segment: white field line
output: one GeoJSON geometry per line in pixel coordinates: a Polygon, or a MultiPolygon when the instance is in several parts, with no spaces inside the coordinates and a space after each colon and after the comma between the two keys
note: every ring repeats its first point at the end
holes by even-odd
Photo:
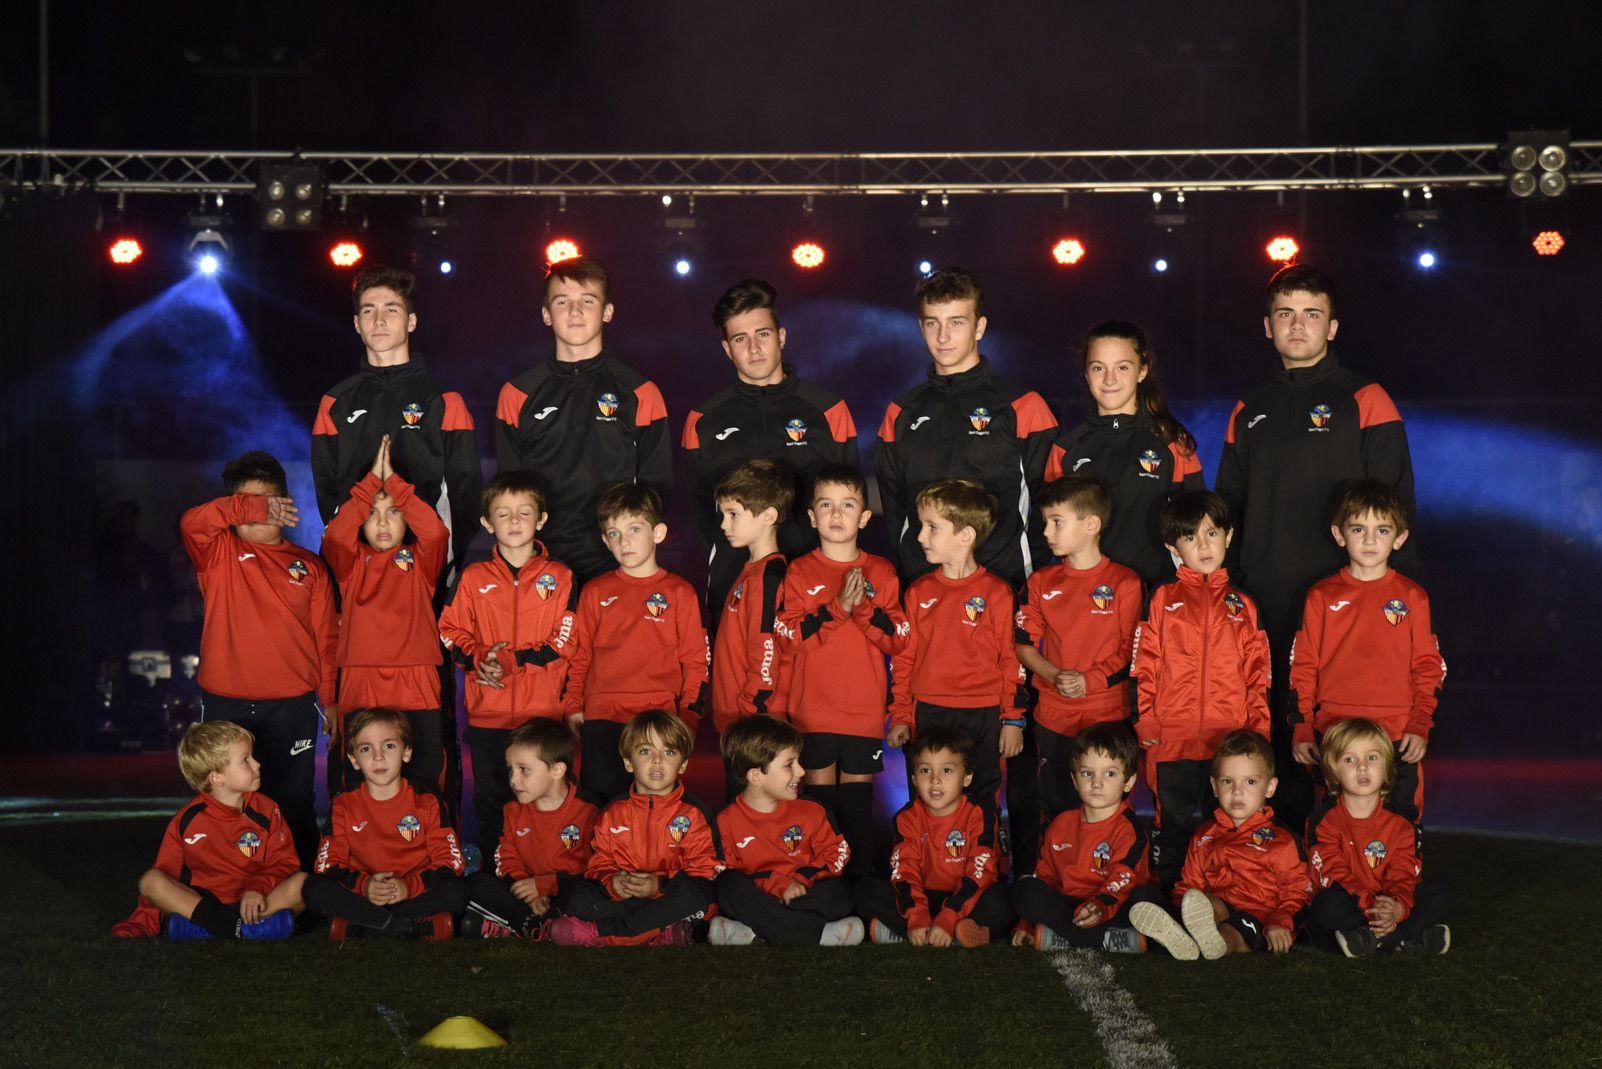
{"type": "Polygon", "coordinates": [[[1108,1065],[1115,1069],[1177,1069],[1178,1063],[1150,1019],[1139,1009],[1130,993],[1118,984],[1111,964],[1097,951],[1085,949],[1052,952],[1051,959],[1069,991],[1094,1024],[1105,1052],[1108,1065]]]}

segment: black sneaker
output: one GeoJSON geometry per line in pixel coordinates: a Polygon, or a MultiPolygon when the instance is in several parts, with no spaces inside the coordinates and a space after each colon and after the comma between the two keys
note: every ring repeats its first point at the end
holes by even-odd
{"type": "Polygon", "coordinates": [[[1444,955],[1449,951],[1451,944],[1451,934],[1449,926],[1442,924],[1427,927],[1418,939],[1400,942],[1396,948],[1398,952],[1431,955],[1444,955]]]}
{"type": "Polygon", "coordinates": [[[1370,928],[1363,926],[1335,933],[1335,941],[1346,958],[1357,958],[1373,955],[1379,943],[1370,928]]]}

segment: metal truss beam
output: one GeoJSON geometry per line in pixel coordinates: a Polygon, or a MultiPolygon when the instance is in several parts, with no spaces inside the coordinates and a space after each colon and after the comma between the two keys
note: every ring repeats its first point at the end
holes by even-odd
{"type": "MultiPolygon", "coordinates": [[[[301,160],[322,166],[330,194],[490,196],[688,194],[703,195],[851,195],[912,193],[1033,194],[1198,191],[1443,188],[1501,186],[1505,180],[1496,144],[1435,145],[1211,150],[967,153],[710,154],[614,155],[459,153],[218,152],[0,149],[0,191],[89,189],[138,194],[253,193],[262,162],[301,160]]],[[[1602,185],[1602,141],[1572,141],[1569,179],[1573,185],[1602,185]]]]}

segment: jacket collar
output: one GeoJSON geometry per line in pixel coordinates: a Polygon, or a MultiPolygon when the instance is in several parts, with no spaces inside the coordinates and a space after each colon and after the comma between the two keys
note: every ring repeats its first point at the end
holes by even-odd
{"type": "Polygon", "coordinates": [[[1291,386],[1304,386],[1322,381],[1335,373],[1340,366],[1333,352],[1326,352],[1325,356],[1316,364],[1309,368],[1287,369],[1281,366],[1276,373],[1276,381],[1291,386]]]}
{"type": "Polygon", "coordinates": [[[994,374],[987,358],[981,353],[978,365],[963,372],[951,375],[940,375],[931,361],[927,374],[928,381],[940,388],[955,391],[990,380],[994,374]]]}
{"type": "Polygon", "coordinates": [[[793,393],[798,382],[794,368],[789,362],[782,362],[783,378],[779,383],[765,386],[760,386],[747,383],[736,376],[732,388],[736,394],[748,399],[760,402],[770,402],[793,393]]]}

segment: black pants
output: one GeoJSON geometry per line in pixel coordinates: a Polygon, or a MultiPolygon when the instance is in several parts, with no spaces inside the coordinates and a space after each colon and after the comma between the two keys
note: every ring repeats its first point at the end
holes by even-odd
{"type": "Polygon", "coordinates": [[[1196,829],[1217,808],[1210,781],[1211,762],[1203,760],[1177,760],[1157,763],[1152,788],[1156,801],[1155,821],[1152,836],[1152,865],[1154,873],[1163,884],[1170,886],[1179,880],[1190,840],[1196,829]]]}
{"type": "MultiPolygon", "coordinates": [[[[1337,883],[1315,894],[1310,904],[1307,931],[1311,944],[1326,950],[1339,950],[1334,937],[1335,932],[1367,927],[1369,921],[1359,906],[1357,897],[1337,883]]],[[[1439,881],[1421,880],[1416,889],[1413,909],[1391,934],[1378,942],[1381,948],[1390,948],[1401,942],[1418,940],[1427,927],[1442,923],[1450,907],[1449,896],[1439,881]]]]}
{"type": "Polygon", "coordinates": [[[1035,723],[1032,728],[1037,752],[1039,793],[1042,828],[1047,827],[1056,816],[1081,804],[1074,782],[1071,754],[1074,736],[1060,734],[1035,723]]]}
{"type": "Polygon", "coordinates": [[[1148,883],[1134,887],[1114,917],[1094,927],[1084,928],[1073,923],[1074,914],[1085,900],[1063,894],[1036,877],[1028,876],[1018,880],[1012,887],[1012,906],[1019,917],[1034,924],[1050,928],[1076,948],[1101,948],[1106,927],[1130,927],[1129,910],[1137,901],[1164,905],[1161,889],[1148,883]]]}
{"type": "MultiPolygon", "coordinates": [[[[867,878],[858,882],[855,892],[855,912],[866,921],[877,920],[904,939],[908,933],[906,919],[898,907],[895,891],[890,881],[878,878],[867,878]]],[[[998,884],[993,884],[982,892],[968,915],[969,919],[989,930],[991,941],[1006,940],[1015,919],[1006,888],[998,884]]],[[[931,917],[938,916],[951,892],[928,891],[927,896],[931,917]]]]}
{"type": "Polygon", "coordinates": [[[1384,808],[1416,824],[1422,823],[1423,795],[1423,777],[1419,762],[1408,762],[1398,756],[1395,761],[1396,781],[1392,790],[1384,801],[1384,808]]]}
{"type": "MultiPolygon", "coordinates": [[[[1039,760],[1035,738],[1026,728],[1021,751],[1006,761],[1006,790],[1011,871],[1017,874],[1034,871],[1042,832],[1044,828],[1038,772],[1039,760]]],[[[997,734],[999,747],[999,724],[997,734]]]]}
{"type": "Polygon", "coordinates": [[[579,765],[579,786],[605,803],[626,793],[632,782],[632,776],[624,766],[619,749],[620,740],[625,725],[618,722],[586,719],[580,726],[581,759],[579,765]]]}
{"type": "Polygon", "coordinates": [[[281,809],[303,869],[312,869],[319,841],[314,798],[316,744],[321,731],[321,710],[315,692],[289,698],[256,700],[232,698],[202,692],[203,719],[235,722],[255,735],[254,754],[261,765],[261,792],[274,800],[281,809]]]}
{"type": "Polygon", "coordinates": [[[413,918],[445,913],[457,918],[465,909],[469,900],[469,888],[466,880],[457,876],[443,877],[422,893],[389,907],[380,906],[370,901],[363,895],[344,886],[330,876],[314,874],[308,876],[303,887],[303,897],[310,910],[331,917],[341,917],[350,922],[375,930],[385,928],[390,915],[403,918],[413,918]]]}
{"type": "MultiPolygon", "coordinates": [[[[975,741],[975,764],[972,781],[966,792],[969,797],[996,813],[1000,812],[1002,779],[999,752],[999,707],[977,708],[956,708],[939,706],[920,701],[915,704],[915,734],[921,733],[930,726],[937,725],[953,727],[968,734],[975,741]]],[[[910,760],[906,766],[910,785],[914,769],[910,760]]]]}
{"type": "MultiPolygon", "coordinates": [[[[1292,829],[1304,829],[1314,807],[1315,789],[1314,771],[1294,760],[1292,755],[1293,729],[1289,720],[1293,702],[1289,686],[1291,652],[1295,631],[1277,633],[1271,628],[1268,632],[1271,656],[1271,680],[1270,695],[1271,741],[1275,759],[1278,784],[1273,801],[1277,821],[1292,829]]],[[[1298,623],[1303,596],[1296,599],[1298,623]]],[[[1316,778],[1322,779],[1321,771],[1316,778]]]]}
{"type": "Polygon", "coordinates": [[[513,799],[505,756],[506,742],[511,730],[468,726],[465,734],[474,782],[473,807],[477,828],[476,840],[482,855],[485,868],[493,868],[493,860],[502,830],[504,806],[513,799]]]}
{"type": "Polygon", "coordinates": [[[596,923],[600,936],[631,939],[651,935],[672,924],[689,919],[699,919],[715,901],[713,880],[680,873],[662,883],[659,895],[653,899],[636,898],[615,900],[594,880],[577,881],[565,908],[569,915],[596,923]]]}
{"type": "MultiPolygon", "coordinates": [[[[445,759],[440,709],[435,708],[420,710],[404,710],[412,738],[412,760],[405,765],[405,775],[429,784],[442,792],[445,790],[444,763],[445,759]]],[[[349,710],[342,710],[329,741],[326,771],[327,790],[330,801],[337,794],[354,789],[362,783],[362,776],[349,760],[345,724],[349,710]]],[[[454,805],[445,820],[454,826],[454,805]]]]}
{"type": "Polygon", "coordinates": [[[521,930],[532,920],[540,920],[561,915],[576,886],[583,881],[578,877],[562,874],[557,875],[557,892],[551,897],[549,909],[544,914],[537,914],[510,890],[512,881],[485,871],[478,871],[466,877],[471,905],[502,920],[512,929],[521,930]]]}
{"type": "Polygon", "coordinates": [[[721,913],[752,928],[757,937],[769,943],[788,945],[818,945],[826,923],[850,916],[853,908],[852,892],[845,879],[828,878],[817,881],[807,892],[787,904],[763,890],[747,873],[727,868],[715,881],[717,901],[721,913]]]}

